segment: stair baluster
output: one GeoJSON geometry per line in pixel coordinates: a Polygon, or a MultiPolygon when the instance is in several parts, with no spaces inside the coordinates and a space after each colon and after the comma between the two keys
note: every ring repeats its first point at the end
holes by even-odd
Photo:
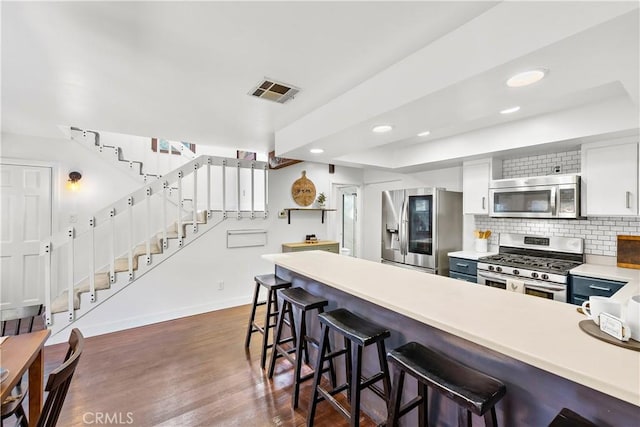
{"type": "Polygon", "coordinates": [[[177,180],[178,188],[178,201],[179,199],[178,208],[178,217],[177,221],[178,227],[178,247],[182,247],[184,235],[182,223],[182,216],[183,198],[182,183],[183,173],[181,170],[178,174],[178,182],[177,180]]]}
{"type": "Polygon", "coordinates": [[[168,196],[167,194],[168,182],[164,180],[162,190],[162,237],[163,241],[162,242],[163,250],[168,248],[167,231],[167,227],[168,223],[167,218],[167,204],[168,196]]]}
{"type": "Polygon", "coordinates": [[[116,212],[115,208],[111,208],[109,212],[109,219],[111,227],[111,232],[109,233],[110,239],[110,252],[109,256],[110,264],[109,270],[110,272],[109,281],[111,284],[115,283],[115,239],[116,231],[115,216],[116,212]]]}
{"type": "Polygon", "coordinates": [[[145,261],[146,265],[151,265],[151,241],[152,237],[151,224],[152,220],[151,203],[151,187],[146,188],[145,196],[146,218],[147,218],[146,223],[146,257],[145,261]]]}
{"type": "Polygon", "coordinates": [[[239,185],[236,185],[237,189],[236,193],[237,197],[237,206],[236,219],[240,220],[241,218],[240,199],[241,201],[241,188],[239,184],[240,182],[240,162],[238,159],[236,169],[236,174],[237,176],[236,181],[239,185]]]}
{"type": "Polygon", "coordinates": [[[89,220],[90,234],[90,248],[91,252],[90,259],[89,283],[90,297],[90,301],[95,303],[95,270],[96,272],[95,263],[95,218],[91,217],[89,220]]]}
{"type": "Polygon", "coordinates": [[[74,237],[75,231],[73,227],[69,227],[67,231],[69,240],[68,245],[68,273],[68,320],[73,322],[75,313],[74,308],[74,298],[75,294],[74,289],[75,284],[74,277],[75,260],[74,251],[74,237]]]}
{"type": "Polygon", "coordinates": [[[133,235],[134,231],[133,216],[133,197],[129,196],[127,200],[127,206],[128,226],[129,224],[128,231],[128,269],[129,281],[133,281],[133,256],[134,246],[133,235]]]}
{"type": "Polygon", "coordinates": [[[197,233],[198,229],[197,216],[197,208],[198,204],[197,201],[197,197],[198,169],[199,167],[198,163],[194,163],[193,178],[193,189],[192,204],[193,210],[192,219],[193,223],[192,228],[193,233],[197,233]]]}

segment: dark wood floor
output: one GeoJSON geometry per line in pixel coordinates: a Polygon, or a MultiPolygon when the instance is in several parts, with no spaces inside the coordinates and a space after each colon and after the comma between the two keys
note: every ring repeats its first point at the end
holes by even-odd
{"type": "MultiPolygon", "coordinates": [[[[255,334],[248,352],[243,346],[250,306],[242,306],[100,336],[87,338],[84,351],[61,413],[59,426],[70,426],[127,424],[137,426],[298,426],[305,425],[312,382],[306,382],[301,389],[300,407],[295,411],[291,406],[292,368],[287,361],[279,359],[273,380],[269,380],[259,364],[261,335],[255,334]]],[[[346,421],[325,401],[318,405],[315,426],[347,426],[346,421]]],[[[45,354],[47,374],[57,366],[64,356],[67,344],[46,347],[45,354]]],[[[362,416],[361,425],[366,427],[376,425],[369,418],[362,416]]]]}

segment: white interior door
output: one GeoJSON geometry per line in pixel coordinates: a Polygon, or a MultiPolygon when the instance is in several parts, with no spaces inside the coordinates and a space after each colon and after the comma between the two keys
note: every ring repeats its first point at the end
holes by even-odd
{"type": "Polygon", "coordinates": [[[1,273],[0,308],[9,308],[42,303],[44,299],[43,274],[39,254],[40,241],[51,234],[51,202],[52,196],[51,181],[52,173],[51,168],[47,167],[2,163],[0,167],[0,189],[1,203],[0,238],[1,246],[0,265],[1,273]]]}

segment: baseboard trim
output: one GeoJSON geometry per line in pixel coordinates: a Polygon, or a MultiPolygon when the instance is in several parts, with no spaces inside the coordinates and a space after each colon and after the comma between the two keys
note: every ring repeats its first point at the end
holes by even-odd
{"type": "MultiPolygon", "coordinates": [[[[248,304],[251,299],[251,295],[233,298],[220,301],[216,301],[167,311],[122,319],[116,321],[97,324],[83,325],[83,319],[79,319],[73,326],[79,328],[85,337],[89,337],[111,333],[175,319],[238,306],[248,304]]],[[[67,342],[72,328],[65,328],[56,334],[49,337],[46,343],[47,346],[67,342]]]]}

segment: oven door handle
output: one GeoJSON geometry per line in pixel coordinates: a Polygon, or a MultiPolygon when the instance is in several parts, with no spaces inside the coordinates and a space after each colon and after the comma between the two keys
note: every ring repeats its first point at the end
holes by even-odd
{"type": "Polygon", "coordinates": [[[501,282],[506,284],[507,279],[504,277],[500,275],[491,273],[483,273],[477,272],[478,276],[483,278],[501,282]]]}
{"type": "Polygon", "coordinates": [[[533,288],[540,290],[555,291],[562,291],[566,289],[566,287],[562,286],[557,286],[551,285],[546,283],[542,284],[528,282],[524,282],[524,286],[526,287],[533,288]]]}

